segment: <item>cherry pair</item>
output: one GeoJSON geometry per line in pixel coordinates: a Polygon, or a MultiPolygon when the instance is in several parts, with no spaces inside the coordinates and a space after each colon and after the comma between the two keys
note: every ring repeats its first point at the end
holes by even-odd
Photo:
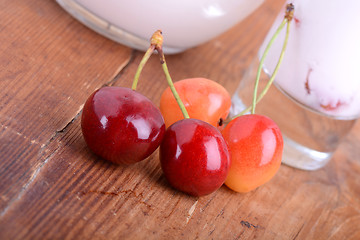
{"type": "MultiPolygon", "coordinates": [[[[229,169],[230,159],[226,143],[221,134],[216,128],[207,123],[200,120],[187,118],[172,125],[165,131],[165,122],[160,110],[147,98],[135,90],[142,69],[154,50],[158,51],[163,58],[161,31],[156,31],[151,39],[151,46],[144,56],[135,75],[132,89],[120,87],[104,87],[91,94],[84,106],[81,121],[82,133],[89,148],[96,154],[107,160],[117,164],[132,164],[145,159],[149,156],[161,145],[160,155],[161,165],[165,175],[171,185],[180,190],[193,195],[200,196],[208,194],[219,188],[224,182],[229,169]]],[[[164,96],[163,103],[170,96],[164,96]]],[[[176,113],[178,106],[172,108],[176,113]]],[[[170,125],[168,116],[165,121],[170,125]]]]}

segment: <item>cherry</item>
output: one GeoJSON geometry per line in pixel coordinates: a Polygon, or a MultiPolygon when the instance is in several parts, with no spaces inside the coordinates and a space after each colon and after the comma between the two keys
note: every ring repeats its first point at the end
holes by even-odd
{"type": "MultiPolygon", "coordinates": [[[[193,118],[202,120],[216,127],[217,127],[220,119],[227,119],[231,105],[231,99],[230,95],[224,87],[217,83],[211,80],[203,78],[191,78],[189,79],[185,79],[174,83],[174,85],[187,110],[190,117],[193,118]]],[[[169,87],[162,93],[160,104],[160,110],[164,118],[166,127],[168,127],[175,122],[182,119],[183,117],[181,110],[177,107],[177,103],[169,87]]]]}
{"type": "Polygon", "coordinates": [[[201,196],[209,194],[215,191],[222,186],[227,176],[230,164],[230,157],[225,140],[217,129],[209,124],[200,120],[194,119],[183,119],[170,126],[166,131],[163,141],[160,146],[160,156],[161,166],[166,179],[174,188],[194,196],[201,196]]]}
{"type": "Polygon", "coordinates": [[[279,127],[269,118],[263,115],[251,114],[238,117],[231,121],[225,128],[222,133],[228,144],[231,154],[231,159],[232,163],[225,184],[230,188],[238,192],[247,192],[256,188],[270,180],[277,172],[281,164],[283,145],[283,139],[279,127]]]}
{"type": "Polygon", "coordinates": [[[283,58],[289,34],[290,24],[294,11],[294,7],[291,3],[286,6],[286,13],[285,18],[272,38],[265,50],[264,54],[261,58],[255,83],[252,106],[233,118],[227,125],[222,132],[223,135],[228,144],[231,155],[231,164],[228,176],[225,183],[228,187],[238,192],[247,192],[252,190],[269,181],[277,172],[281,164],[283,145],[283,140],[281,132],[278,126],[269,118],[265,116],[255,114],[255,108],[257,103],[266,93],[275,77],[283,58]],[[282,50],[276,67],[266,87],[257,100],[257,89],[264,60],[273,42],[286,23],[287,25],[287,31],[282,50]],[[241,115],[251,110],[251,115],[241,115]]]}
{"type": "Polygon", "coordinates": [[[162,38],[160,31],[156,31],[151,38],[151,43],[140,63],[134,78],[132,89],[120,87],[105,87],[98,90],[89,96],[84,106],[81,121],[82,132],[86,143],[93,152],[105,159],[118,164],[131,164],[145,159],[157,149],[161,142],[165,132],[165,126],[163,118],[158,108],[147,98],[141,94],[135,91],[142,69],[154,51],[156,45],[162,42],[162,38]]]}
{"type": "Polygon", "coordinates": [[[201,196],[209,194],[217,190],[224,182],[228,173],[230,160],[227,144],[219,131],[213,126],[201,120],[190,118],[188,113],[176,89],[170,76],[162,49],[162,44],[157,44],[156,49],[160,56],[160,60],[171,92],[181,111],[185,119],[179,120],[174,123],[167,128],[163,141],[160,146],[160,157],[161,167],[168,182],[175,188],[186,193],[196,196],[201,196]]]}
{"type": "Polygon", "coordinates": [[[164,121],[160,112],[149,99],[132,89],[120,87],[104,87],[94,92],[87,100],[84,106],[81,121],[82,132],[85,140],[89,148],[96,154],[109,161],[119,164],[131,164],[145,159],[157,149],[164,135],[165,129],[164,121]]]}

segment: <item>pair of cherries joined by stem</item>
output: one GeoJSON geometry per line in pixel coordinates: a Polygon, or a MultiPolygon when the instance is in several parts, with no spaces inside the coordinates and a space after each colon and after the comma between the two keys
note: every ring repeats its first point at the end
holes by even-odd
{"type": "MultiPolygon", "coordinates": [[[[107,87],[99,89],[89,97],[85,104],[81,121],[82,131],[86,142],[90,149],[98,155],[112,162],[130,164],[143,160],[153,153],[160,144],[160,163],[165,177],[172,187],[191,195],[200,196],[209,194],[215,191],[225,183],[228,187],[238,192],[248,192],[270,180],[280,168],[283,144],[281,132],[277,126],[272,120],[265,116],[255,114],[256,103],[262,98],[271,84],[282,59],[287,40],[291,17],[285,17],[274,38],[285,24],[288,24],[287,33],[282,53],[273,75],[264,91],[256,99],[258,78],[255,85],[252,109],[252,114],[235,116],[221,131],[217,128],[220,119],[226,119],[230,109],[231,101],[229,93],[220,85],[210,80],[202,78],[187,79],[173,83],[168,70],[162,48],[162,36],[160,31],[155,32],[152,38],[150,47],[143,58],[136,73],[132,89],[117,87],[107,87]],[[135,91],[142,68],[155,49],[159,53],[162,65],[169,87],[161,96],[160,105],[160,112],[146,97],[135,91]]],[[[293,8],[288,7],[286,16],[292,16],[293,8]]],[[[271,46],[272,39],[267,49],[271,46]]]]}
{"type": "Polygon", "coordinates": [[[135,90],[142,69],[154,50],[157,50],[161,58],[161,62],[169,84],[174,94],[178,96],[168,72],[162,49],[162,36],[161,31],[156,31],[151,39],[151,45],[140,63],[134,79],[132,89],[119,87],[103,87],[91,94],[84,106],[81,121],[82,132],[86,143],[93,152],[106,160],[119,164],[130,164],[138,162],[148,157],[160,146],[160,161],[165,176],[171,185],[177,189],[192,195],[199,196],[209,194],[222,186],[227,176],[230,165],[230,157],[226,143],[221,134],[215,127],[203,121],[189,117],[186,112],[186,118],[172,124],[165,132],[165,122],[160,110],[147,98],[135,90]]]}

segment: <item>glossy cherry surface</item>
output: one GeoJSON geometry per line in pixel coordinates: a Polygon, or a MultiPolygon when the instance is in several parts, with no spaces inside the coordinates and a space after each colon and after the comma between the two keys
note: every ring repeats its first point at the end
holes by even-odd
{"type": "Polygon", "coordinates": [[[201,196],[209,194],[218,189],[224,182],[228,173],[230,162],[230,157],[226,143],[221,134],[216,128],[205,122],[195,119],[184,119],[173,124],[167,129],[162,143],[160,146],[160,156],[161,166],[165,176],[168,181],[174,188],[194,196],[201,196]]]}
{"type": "Polygon", "coordinates": [[[279,128],[271,119],[265,116],[254,114],[239,116],[231,121],[225,128],[222,133],[229,146],[229,150],[231,153],[231,164],[229,173],[225,183],[231,189],[238,192],[247,192],[252,190],[267,182],[275,175],[279,168],[281,163],[283,148],[283,139],[279,128]]]}
{"type": "Polygon", "coordinates": [[[96,154],[109,161],[120,164],[120,163],[129,164],[143,160],[154,152],[160,144],[163,138],[165,131],[165,127],[163,118],[157,107],[147,98],[141,94],[128,88],[116,87],[104,87],[94,92],[87,100],[84,106],[81,121],[82,132],[85,140],[89,148],[96,154]]]}
{"type": "MultiPolygon", "coordinates": [[[[199,119],[217,127],[220,118],[225,119],[228,115],[231,105],[231,97],[224,87],[217,83],[211,80],[203,78],[191,78],[178,81],[174,85],[188,113],[191,118],[199,119]]],[[[179,120],[183,119],[183,115],[176,102],[169,88],[167,88],[162,94],[160,102],[160,110],[164,118],[166,127],[167,127],[179,120]]]]}

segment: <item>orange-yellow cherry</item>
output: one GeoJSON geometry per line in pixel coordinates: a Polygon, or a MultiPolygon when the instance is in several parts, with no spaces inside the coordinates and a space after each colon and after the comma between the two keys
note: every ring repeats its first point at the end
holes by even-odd
{"type": "Polygon", "coordinates": [[[248,192],[262,185],[270,180],[277,172],[281,164],[283,148],[283,139],[279,127],[269,118],[265,116],[256,114],[250,114],[241,116],[234,119],[228,124],[222,132],[224,138],[227,142],[231,156],[231,166],[225,183],[228,187],[237,192],[248,192]]]}
{"type": "MultiPolygon", "coordinates": [[[[204,121],[218,128],[218,125],[220,118],[224,119],[228,116],[231,105],[231,99],[230,95],[224,87],[217,83],[211,80],[203,78],[191,78],[178,81],[174,85],[190,117],[204,121]]],[[[178,106],[176,101],[169,87],[162,94],[160,102],[160,110],[164,118],[166,127],[168,127],[174,123],[184,118],[182,113],[178,106]]]]}

